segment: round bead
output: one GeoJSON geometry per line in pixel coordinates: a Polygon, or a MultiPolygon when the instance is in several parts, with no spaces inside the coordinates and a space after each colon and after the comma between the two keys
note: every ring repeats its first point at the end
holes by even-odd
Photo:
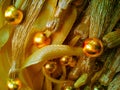
{"type": "Polygon", "coordinates": [[[73,86],[73,82],[69,81],[71,82],[66,82],[62,84],[61,90],[73,90],[74,89],[73,86]]]}
{"type": "Polygon", "coordinates": [[[86,39],[84,43],[83,50],[83,51],[87,56],[92,57],[96,57],[100,55],[101,55],[101,54],[103,51],[103,45],[101,41],[99,39],[95,38],[88,38],[90,39],[86,39]]]}
{"type": "Polygon", "coordinates": [[[49,73],[53,73],[57,68],[57,63],[52,61],[48,61],[45,65],[44,67],[47,72],[49,73]]]}
{"type": "Polygon", "coordinates": [[[17,9],[13,6],[9,6],[5,11],[5,15],[4,13],[6,19],[8,22],[8,23],[16,25],[17,24],[21,23],[22,19],[23,19],[23,15],[22,11],[21,11],[17,9]]]}
{"type": "Polygon", "coordinates": [[[21,86],[21,81],[18,79],[9,79],[7,83],[8,89],[9,90],[20,90],[21,86]]]}
{"type": "Polygon", "coordinates": [[[66,90],[73,90],[73,87],[71,86],[67,86],[63,89],[66,90]]]}
{"type": "Polygon", "coordinates": [[[66,56],[64,56],[60,59],[60,63],[64,65],[69,65],[70,60],[71,62],[72,57],[66,56]]]}
{"type": "Polygon", "coordinates": [[[74,67],[76,63],[76,59],[75,61],[71,56],[64,56],[60,59],[60,63],[63,65],[67,66],[68,65],[72,67],[74,67]]]}
{"type": "Polygon", "coordinates": [[[43,32],[37,32],[34,36],[33,41],[34,45],[38,47],[39,48],[43,47],[50,44],[51,43],[51,39],[46,36],[43,32]]]}

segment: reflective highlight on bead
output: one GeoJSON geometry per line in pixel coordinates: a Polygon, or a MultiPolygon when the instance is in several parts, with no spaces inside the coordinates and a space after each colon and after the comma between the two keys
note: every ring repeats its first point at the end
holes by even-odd
{"type": "Polygon", "coordinates": [[[103,45],[101,41],[99,39],[95,38],[88,38],[90,39],[86,39],[84,42],[83,51],[87,56],[92,57],[96,57],[100,55],[101,55],[101,54],[103,51],[103,45]]]}
{"type": "Polygon", "coordinates": [[[67,86],[63,89],[66,90],[73,90],[73,87],[71,86],[67,86]]]}
{"type": "Polygon", "coordinates": [[[21,86],[21,81],[18,79],[9,79],[7,83],[8,89],[9,90],[20,90],[21,86]]]}
{"type": "Polygon", "coordinates": [[[71,82],[65,82],[62,86],[61,90],[74,90],[73,86],[73,82],[69,81],[71,82]]]}
{"type": "Polygon", "coordinates": [[[53,73],[57,68],[57,63],[53,61],[48,61],[45,65],[44,67],[47,72],[49,73],[53,73]]]}
{"type": "Polygon", "coordinates": [[[8,23],[16,25],[17,24],[21,23],[22,19],[23,19],[23,15],[22,11],[21,11],[17,9],[13,6],[9,6],[5,11],[5,14],[4,15],[6,19],[8,22],[8,23]]]}
{"type": "Polygon", "coordinates": [[[51,39],[48,37],[42,32],[37,32],[34,36],[33,41],[34,45],[35,45],[39,48],[43,47],[50,44],[51,43],[51,39]]]}
{"type": "Polygon", "coordinates": [[[75,60],[70,56],[64,56],[60,59],[60,63],[63,65],[67,66],[68,65],[72,67],[74,67],[76,64],[76,60],[75,60]]]}

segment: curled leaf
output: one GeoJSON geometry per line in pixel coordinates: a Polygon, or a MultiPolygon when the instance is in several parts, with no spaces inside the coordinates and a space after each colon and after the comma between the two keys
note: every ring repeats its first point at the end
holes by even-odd
{"type": "Polygon", "coordinates": [[[65,55],[72,56],[70,55],[79,56],[82,54],[83,54],[82,48],[80,47],[71,47],[67,45],[49,45],[44,47],[40,49],[39,49],[30,56],[29,56],[25,62],[23,64],[22,69],[35,64],[39,63],[43,61],[49,60],[61,57],[65,55]]]}

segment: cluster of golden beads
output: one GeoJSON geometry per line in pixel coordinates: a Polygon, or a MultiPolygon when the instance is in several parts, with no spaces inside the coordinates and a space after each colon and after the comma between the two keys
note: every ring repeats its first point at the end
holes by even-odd
{"type": "Polygon", "coordinates": [[[22,85],[20,80],[18,79],[9,79],[7,83],[8,89],[9,90],[20,90],[21,86],[22,85]]]}
{"type": "Polygon", "coordinates": [[[83,51],[87,56],[92,57],[96,57],[100,55],[101,55],[101,54],[103,51],[103,45],[101,41],[102,40],[100,40],[96,38],[88,38],[90,39],[86,39],[84,42],[83,49],[83,51]]]}
{"type": "Polygon", "coordinates": [[[17,24],[21,23],[22,19],[23,19],[23,15],[22,11],[17,9],[13,6],[9,6],[5,11],[5,15],[4,13],[5,19],[6,19],[8,23],[16,25],[17,24]]]}
{"type": "Polygon", "coordinates": [[[35,34],[33,38],[33,41],[34,45],[38,47],[39,48],[43,47],[50,44],[51,42],[51,41],[50,37],[48,37],[43,33],[45,32],[39,32],[35,33],[35,34]]]}
{"type": "Polygon", "coordinates": [[[44,66],[45,70],[47,71],[45,72],[51,73],[55,72],[57,68],[57,63],[53,61],[48,61],[44,66]]]}
{"type": "Polygon", "coordinates": [[[76,60],[72,58],[74,57],[68,56],[64,56],[60,59],[60,63],[63,65],[68,66],[68,65],[72,67],[74,67],[76,64],[76,60]]]}

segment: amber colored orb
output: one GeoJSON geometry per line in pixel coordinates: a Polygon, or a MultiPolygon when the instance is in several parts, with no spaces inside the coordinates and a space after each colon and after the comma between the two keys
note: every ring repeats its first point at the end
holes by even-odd
{"type": "Polygon", "coordinates": [[[43,47],[50,44],[51,42],[51,41],[50,37],[46,37],[46,35],[42,32],[37,32],[34,36],[33,41],[34,45],[35,45],[39,48],[43,47]]]}
{"type": "Polygon", "coordinates": [[[90,39],[86,39],[84,42],[83,51],[87,56],[92,57],[96,57],[100,55],[101,55],[101,54],[103,51],[103,45],[101,41],[102,40],[100,40],[96,38],[88,38],[90,39]]]}
{"type": "Polygon", "coordinates": [[[9,79],[7,83],[8,89],[9,90],[20,90],[21,86],[22,85],[20,80],[18,79],[9,79]]]}
{"type": "Polygon", "coordinates": [[[48,61],[45,65],[44,67],[47,72],[49,73],[53,73],[57,68],[57,63],[52,61],[48,61]]]}
{"type": "Polygon", "coordinates": [[[62,84],[61,90],[74,90],[73,87],[74,82],[70,81],[68,82],[66,82],[62,84]]]}
{"type": "Polygon", "coordinates": [[[8,22],[8,23],[16,25],[20,23],[21,23],[21,22],[23,18],[23,12],[22,11],[17,9],[13,6],[9,6],[5,11],[5,14],[4,15],[6,19],[8,22]]]}
{"type": "Polygon", "coordinates": [[[69,65],[69,63],[72,59],[72,57],[68,56],[64,56],[60,59],[60,63],[64,65],[69,65]]]}
{"type": "Polygon", "coordinates": [[[63,65],[68,66],[68,65],[72,67],[74,67],[76,64],[76,60],[74,59],[70,56],[64,56],[60,59],[60,63],[63,65]]]}
{"type": "Polygon", "coordinates": [[[73,90],[73,87],[71,86],[66,86],[66,88],[65,86],[63,90],[73,90]]]}

